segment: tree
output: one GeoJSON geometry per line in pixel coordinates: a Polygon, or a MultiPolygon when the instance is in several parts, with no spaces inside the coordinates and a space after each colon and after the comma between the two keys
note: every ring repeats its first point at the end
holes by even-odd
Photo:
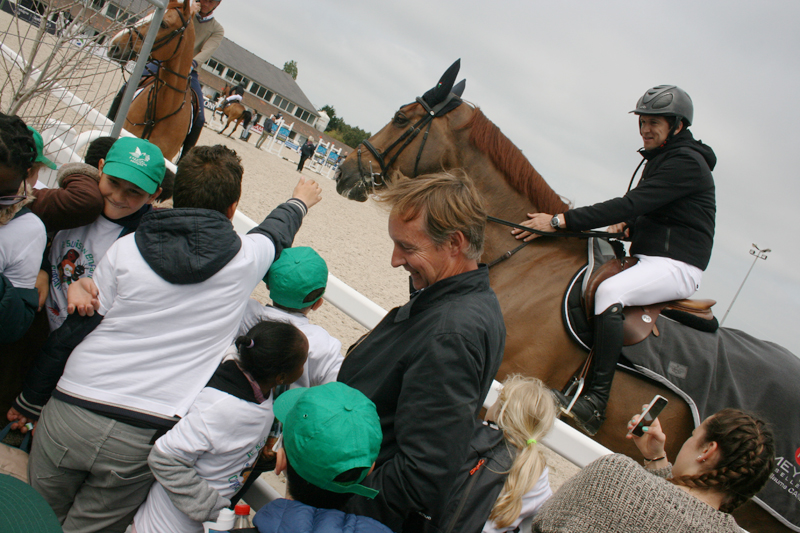
{"type": "Polygon", "coordinates": [[[292,60],[285,62],[283,70],[288,73],[292,76],[292,78],[296,80],[298,74],[298,70],[296,61],[292,60]]]}
{"type": "Polygon", "coordinates": [[[336,116],[336,112],[334,107],[330,105],[326,105],[319,109],[325,112],[329,116],[330,120],[325,132],[341,130],[343,126],[344,122],[341,118],[336,116]]]}
{"type": "Polygon", "coordinates": [[[319,109],[324,112],[330,117],[330,121],[325,131],[329,135],[346,144],[351,147],[357,147],[362,141],[371,137],[371,133],[365,131],[360,128],[348,125],[341,117],[336,116],[336,112],[334,107],[330,105],[326,105],[319,109]]]}

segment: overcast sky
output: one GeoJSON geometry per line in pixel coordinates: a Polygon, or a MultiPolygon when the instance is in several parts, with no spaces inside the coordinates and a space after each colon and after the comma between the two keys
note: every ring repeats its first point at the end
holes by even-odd
{"type": "Polygon", "coordinates": [[[641,147],[636,118],[628,113],[645,90],[657,84],[677,84],[691,95],[695,106],[693,133],[716,151],[717,232],[712,259],[697,297],[717,299],[716,314],[721,320],[752,262],[750,243],[773,250],[767,261],[758,261],[724,325],[779,343],[800,356],[797,332],[800,319],[800,238],[796,233],[800,184],[797,157],[800,140],[800,4],[797,0],[751,2],[709,1],[478,1],[474,0],[381,2],[352,0],[305,0],[301,2],[258,2],[259,11],[251,11],[254,4],[225,0],[216,12],[229,38],[280,68],[288,59],[298,62],[298,84],[317,108],[331,104],[345,121],[374,133],[389,121],[395,110],[430,88],[457,57],[463,61],[459,79],[467,78],[464,98],[475,103],[517,145],[556,191],[579,207],[623,194],[640,157],[635,151],[641,147]]]}

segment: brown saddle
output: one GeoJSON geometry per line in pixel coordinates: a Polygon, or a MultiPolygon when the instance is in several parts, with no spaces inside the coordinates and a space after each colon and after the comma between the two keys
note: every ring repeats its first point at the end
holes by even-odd
{"type": "MultiPolygon", "coordinates": [[[[662,310],[668,309],[687,313],[704,320],[713,321],[714,317],[711,307],[717,302],[709,299],[683,299],[664,302],[643,306],[633,306],[624,308],[624,345],[628,346],[641,342],[651,334],[660,335],[656,326],[656,319],[662,310]]],[[[621,260],[615,258],[608,261],[591,274],[586,289],[583,300],[583,306],[590,323],[593,322],[595,294],[597,288],[602,282],[634,265],[639,261],[636,257],[626,257],[621,260]]]]}

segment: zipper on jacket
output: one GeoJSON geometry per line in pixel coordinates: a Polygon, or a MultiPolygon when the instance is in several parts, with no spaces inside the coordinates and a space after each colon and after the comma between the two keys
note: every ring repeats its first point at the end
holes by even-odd
{"type": "Polygon", "coordinates": [[[669,251],[669,245],[671,232],[671,228],[667,228],[666,237],[665,247],[665,251],[669,251]]]}
{"type": "Polygon", "coordinates": [[[486,460],[482,457],[476,465],[469,471],[471,478],[462,496],[462,498],[450,523],[444,533],[452,533],[457,521],[460,516],[468,497],[478,478],[473,475],[485,464],[486,460]]]}

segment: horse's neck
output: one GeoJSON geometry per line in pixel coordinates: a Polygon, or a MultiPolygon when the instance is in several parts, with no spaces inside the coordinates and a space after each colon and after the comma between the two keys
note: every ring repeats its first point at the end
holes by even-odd
{"type": "MultiPolygon", "coordinates": [[[[517,191],[510,185],[501,172],[497,170],[486,154],[471,149],[468,153],[462,154],[460,159],[467,174],[471,176],[483,199],[487,214],[503,220],[518,223],[526,219],[528,214],[537,210],[532,201],[517,191]]],[[[492,260],[520,244],[511,234],[511,228],[497,223],[489,222],[486,229],[485,258],[492,260]]],[[[561,255],[571,263],[573,259],[576,265],[585,260],[585,246],[574,239],[549,240],[547,247],[562,250],[561,255]]]]}
{"type": "Polygon", "coordinates": [[[173,57],[163,62],[162,66],[159,70],[158,78],[167,85],[160,88],[161,93],[158,98],[164,97],[170,99],[183,100],[185,95],[166,86],[168,85],[176,89],[187,89],[192,65],[194,42],[194,36],[192,31],[192,34],[187,33],[181,48],[173,57]]]}

